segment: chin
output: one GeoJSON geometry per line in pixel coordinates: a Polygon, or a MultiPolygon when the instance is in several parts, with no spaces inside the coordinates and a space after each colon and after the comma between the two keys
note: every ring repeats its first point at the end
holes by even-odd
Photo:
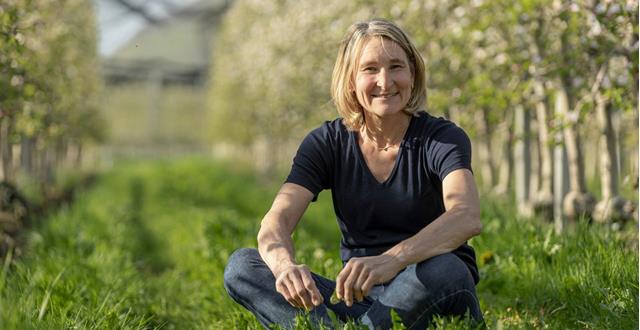
{"type": "Polygon", "coordinates": [[[376,115],[380,117],[386,117],[393,116],[401,114],[405,114],[404,113],[401,108],[378,108],[376,109],[372,109],[371,113],[376,115]]]}

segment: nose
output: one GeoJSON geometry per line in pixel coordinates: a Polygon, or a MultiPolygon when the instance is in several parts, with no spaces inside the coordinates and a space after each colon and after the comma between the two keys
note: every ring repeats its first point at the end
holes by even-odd
{"type": "Polygon", "coordinates": [[[392,78],[387,70],[383,68],[378,72],[377,77],[377,86],[381,88],[382,90],[386,90],[391,86],[392,82],[392,78]]]}

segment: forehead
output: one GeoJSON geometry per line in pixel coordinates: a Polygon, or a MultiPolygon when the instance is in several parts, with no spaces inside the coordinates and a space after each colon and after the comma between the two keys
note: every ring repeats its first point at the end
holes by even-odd
{"type": "Polygon", "coordinates": [[[362,63],[371,61],[390,60],[398,60],[408,62],[408,58],[407,55],[400,45],[393,41],[383,37],[373,37],[366,41],[363,46],[360,55],[358,59],[358,63],[362,63]]]}

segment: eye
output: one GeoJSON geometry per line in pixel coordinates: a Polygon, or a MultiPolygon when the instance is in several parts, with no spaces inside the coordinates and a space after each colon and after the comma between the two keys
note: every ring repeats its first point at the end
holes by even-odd
{"type": "Polygon", "coordinates": [[[391,64],[391,69],[401,69],[405,67],[401,64],[393,64],[392,66],[391,64]]]}
{"type": "Polygon", "coordinates": [[[369,67],[364,67],[362,70],[362,71],[367,72],[376,72],[377,70],[377,68],[372,66],[367,66],[369,67]]]}

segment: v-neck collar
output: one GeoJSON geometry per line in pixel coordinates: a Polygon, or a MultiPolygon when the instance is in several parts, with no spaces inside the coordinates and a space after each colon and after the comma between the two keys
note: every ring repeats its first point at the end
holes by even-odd
{"type": "Polygon", "coordinates": [[[414,120],[414,115],[410,115],[410,121],[408,126],[401,141],[399,148],[398,153],[395,160],[394,166],[392,170],[384,181],[379,181],[371,171],[367,163],[359,144],[358,139],[357,131],[351,131],[351,137],[359,159],[358,160],[364,170],[373,182],[380,186],[385,186],[392,180],[396,173],[400,162],[404,154],[403,150],[408,137],[412,128],[414,120]]]}

